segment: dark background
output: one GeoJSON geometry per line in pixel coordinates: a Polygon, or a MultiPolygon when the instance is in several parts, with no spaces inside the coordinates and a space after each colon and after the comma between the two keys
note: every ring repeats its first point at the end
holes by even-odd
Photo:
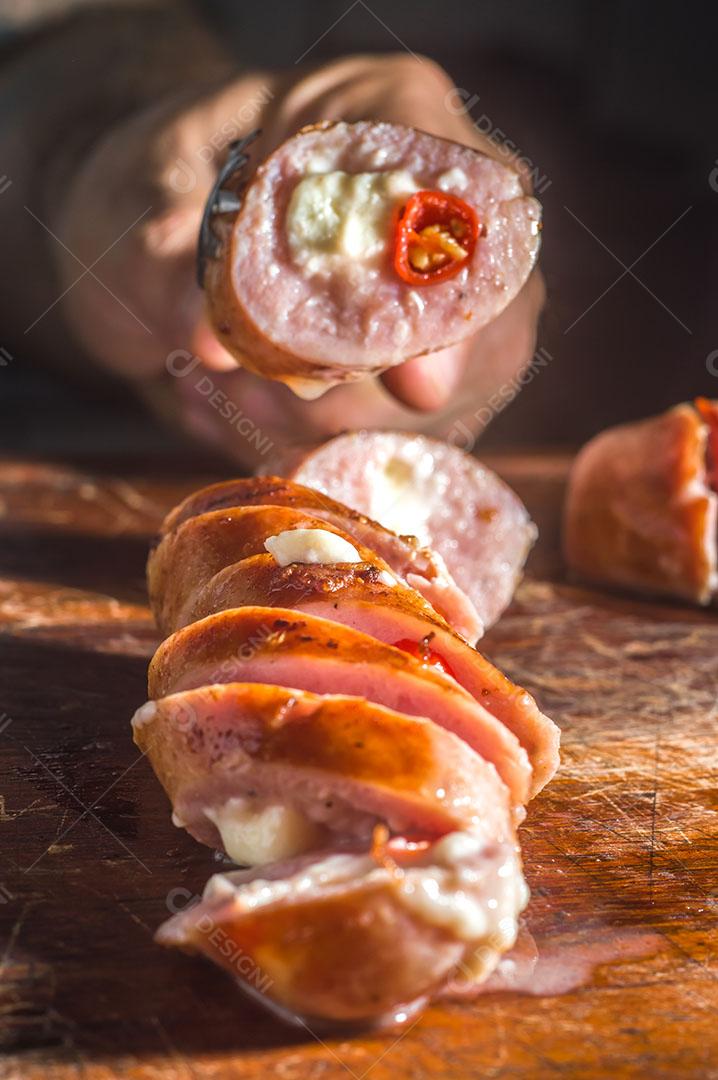
{"type": "MultiPolygon", "coordinates": [[[[545,214],[542,262],[549,294],[538,341],[552,360],[490,428],[479,449],[511,445],[576,445],[605,425],[651,413],[699,393],[718,397],[718,322],[715,315],[718,286],[718,102],[716,62],[716,4],[505,0],[491,3],[335,0],[253,4],[212,1],[194,6],[234,47],[238,63],[293,64],[299,56],[315,62],[345,52],[406,48],[431,55],[445,67],[464,91],[476,123],[501,129],[536,166],[545,214]]],[[[122,389],[90,390],[72,386],[44,370],[36,357],[6,366],[0,390],[0,450],[39,453],[96,449],[146,451],[172,448],[174,439],[122,389]]]]}

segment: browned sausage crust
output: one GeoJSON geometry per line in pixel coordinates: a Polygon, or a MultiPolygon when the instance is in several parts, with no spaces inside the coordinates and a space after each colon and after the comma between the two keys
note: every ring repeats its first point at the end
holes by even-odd
{"type": "Polygon", "coordinates": [[[705,420],[715,416],[715,403],[704,402],[702,413],[689,404],[679,405],[656,417],[606,430],[587,444],[579,454],[571,472],[565,510],[564,547],[567,564],[582,576],[596,583],[617,586],[645,593],[670,596],[701,604],[709,604],[718,587],[717,550],[718,495],[711,487],[707,457],[711,427],[705,420]]]}
{"type": "Polygon", "coordinates": [[[449,626],[424,597],[398,579],[395,568],[357,537],[377,536],[384,551],[401,560],[417,548],[335,503],[275,481],[236,482],[198,494],[169,516],[147,566],[152,603],[162,629],[175,631],[159,648],[149,670],[150,701],[134,715],[134,738],[151,763],[173,806],[173,821],[204,843],[222,848],[236,863],[254,868],[213,877],[201,902],[160,927],[158,941],[206,953],[284,1013],[309,1019],[372,1022],[418,1007],[461,968],[470,984],[483,981],[516,937],[519,914],[528,899],[514,834],[526,800],[545,783],[557,764],[557,730],[526,692],[516,687],[449,626]]]}

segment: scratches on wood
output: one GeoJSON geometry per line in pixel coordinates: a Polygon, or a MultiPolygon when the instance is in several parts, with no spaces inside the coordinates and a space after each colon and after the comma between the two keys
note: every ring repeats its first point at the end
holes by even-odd
{"type": "Polygon", "coordinates": [[[649,889],[652,894],[654,882],[653,876],[654,866],[654,857],[656,841],[656,824],[658,800],[659,776],[660,744],[661,735],[659,726],[657,726],[655,738],[654,761],[653,789],[651,818],[650,841],[649,872],[648,871],[649,883],[649,889]]]}

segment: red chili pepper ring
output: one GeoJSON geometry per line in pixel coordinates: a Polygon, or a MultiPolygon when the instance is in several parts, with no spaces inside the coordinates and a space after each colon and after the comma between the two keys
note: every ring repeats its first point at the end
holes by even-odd
{"type": "Polygon", "coordinates": [[[396,272],[403,281],[411,285],[426,285],[440,282],[456,275],[467,263],[473,254],[480,230],[480,224],[474,209],[457,196],[434,190],[420,190],[412,195],[399,210],[395,218],[393,266],[396,272]]]}
{"type": "Polygon", "coordinates": [[[419,642],[415,642],[409,639],[402,639],[393,643],[394,647],[408,653],[421,661],[422,665],[426,667],[434,667],[443,673],[453,677],[454,673],[444,657],[430,648],[430,639],[433,634],[419,642]]]}

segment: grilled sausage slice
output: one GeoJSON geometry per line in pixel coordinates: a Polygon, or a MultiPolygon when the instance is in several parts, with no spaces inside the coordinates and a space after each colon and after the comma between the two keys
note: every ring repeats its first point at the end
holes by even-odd
{"type": "Polygon", "coordinates": [[[284,842],[285,826],[301,852],[325,832],[336,841],[369,840],[374,824],[385,822],[393,834],[423,837],[480,826],[502,840],[509,829],[508,792],[495,770],[458,737],[424,718],[410,716],[350,696],[317,694],[261,684],[228,683],[181,692],[143,706],[133,720],[135,743],[146,753],[172,804],[175,817],[198,841],[225,848],[236,861],[249,863],[273,861],[284,842]]]}
{"type": "Polygon", "coordinates": [[[316,615],[353,628],[392,646],[400,642],[432,661],[438,659],[470,694],[512,731],[526,751],[533,769],[531,795],[536,794],[552,777],[558,766],[559,729],[539,709],[530,694],[510,681],[492,663],[457,634],[412,590],[383,583],[375,569],[356,567],[275,566],[271,557],[257,556],[220,571],[197,595],[191,618],[198,619],[227,608],[248,605],[271,605],[316,615]]]}
{"type": "Polygon", "coordinates": [[[377,1025],[412,1014],[443,987],[449,977],[478,981],[492,970],[501,954],[515,942],[518,916],[528,899],[515,846],[464,833],[453,833],[430,845],[384,847],[369,853],[324,853],[258,870],[217,875],[209,881],[202,901],[175,915],[157,931],[159,943],[205,954],[240,980],[245,989],[273,1005],[285,1018],[300,1018],[314,1030],[321,1030],[327,1020],[377,1025]]]}
{"type": "Polygon", "coordinates": [[[248,607],[226,610],[196,622],[167,638],[157,651],[150,666],[148,691],[151,699],[210,684],[229,682],[257,682],[325,694],[352,695],[409,715],[428,717],[440,726],[456,734],[494,766],[510,790],[515,807],[522,807],[529,797],[531,770],[526,753],[514,735],[442,670],[360,632],[319,617],[290,610],[265,607],[248,607]]]}
{"type": "MultiPolygon", "coordinates": [[[[189,496],[167,516],[162,528],[162,536],[174,531],[190,518],[212,511],[236,507],[259,505],[288,507],[325,521],[373,551],[388,564],[399,578],[417,590],[447,621],[459,633],[472,643],[482,635],[483,625],[474,603],[463,588],[459,587],[448,570],[442,557],[429,547],[422,546],[414,535],[401,535],[385,528],[377,522],[329,496],[326,491],[327,485],[318,485],[318,490],[274,476],[240,478],[208,486],[189,496]]],[[[399,531],[405,534],[411,531],[408,525],[399,531]]],[[[513,520],[513,526],[519,528],[519,520],[513,520]]]]}

